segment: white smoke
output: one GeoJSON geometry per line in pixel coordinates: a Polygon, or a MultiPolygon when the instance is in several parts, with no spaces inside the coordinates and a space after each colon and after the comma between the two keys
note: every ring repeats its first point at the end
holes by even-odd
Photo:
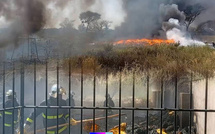
{"type": "Polygon", "coordinates": [[[197,40],[192,39],[190,34],[187,32],[186,31],[184,26],[179,23],[179,20],[171,18],[170,20],[169,18],[168,24],[171,25],[177,26],[173,28],[166,31],[167,40],[168,39],[172,39],[176,42],[180,43],[181,46],[185,46],[194,45],[201,46],[206,44],[202,42],[197,40]]]}

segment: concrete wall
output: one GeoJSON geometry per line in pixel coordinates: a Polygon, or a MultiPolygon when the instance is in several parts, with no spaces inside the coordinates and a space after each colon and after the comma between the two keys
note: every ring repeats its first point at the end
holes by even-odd
{"type": "MultiPolygon", "coordinates": [[[[194,108],[199,109],[205,109],[205,80],[201,80],[203,81],[195,82],[194,85],[193,91],[194,103],[194,108]]],[[[211,79],[209,80],[208,97],[208,109],[215,109],[215,79],[211,79]]],[[[203,134],[204,132],[205,112],[197,112],[195,113],[196,117],[196,120],[198,132],[198,134],[203,134]]],[[[215,132],[215,113],[208,113],[207,124],[207,134],[214,134],[215,132]]]]}

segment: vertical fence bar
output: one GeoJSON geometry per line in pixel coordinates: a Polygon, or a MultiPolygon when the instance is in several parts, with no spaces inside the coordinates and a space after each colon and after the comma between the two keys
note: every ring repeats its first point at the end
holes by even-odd
{"type": "MultiPolygon", "coordinates": [[[[176,74],[175,81],[175,110],[177,107],[177,100],[178,86],[178,77],[176,74]]],[[[177,128],[177,124],[178,126],[177,121],[177,111],[175,111],[174,120],[174,133],[176,134],[177,128]]]]}
{"type": "MultiPolygon", "coordinates": [[[[14,101],[15,95],[15,66],[13,62],[12,64],[13,68],[12,81],[12,89],[13,93],[12,100],[12,108],[13,106],[12,114],[13,118],[12,116],[12,134],[14,134],[14,129],[15,131],[14,122],[15,124],[14,120],[15,122],[14,117],[14,111],[15,107],[14,103],[15,99],[14,101]]],[[[16,122],[17,122],[17,121],[16,120],[16,122]]]]}
{"type": "MultiPolygon", "coordinates": [[[[71,106],[71,60],[69,60],[69,106],[71,106]]],[[[71,108],[69,108],[69,134],[70,134],[71,130],[70,124],[71,125],[70,121],[71,117],[71,108]]]]}
{"type": "MultiPolygon", "coordinates": [[[[45,98],[46,103],[45,101],[46,105],[47,106],[48,106],[48,61],[46,61],[45,70],[45,79],[46,77],[45,84],[45,91],[46,89],[45,94],[46,95],[45,98]]],[[[46,112],[46,121],[45,119],[46,124],[45,133],[47,134],[47,115],[48,111],[47,113],[47,107],[45,112],[46,112]]]]}
{"type": "MultiPolygon", "coordinates": [[[[133,73],[133,87],[132,91],[133,89],[132,96],[133,96],[132,99],[133,99],[132,102],[133,100],[132,105],[133,109],[135,106],[135,70],[133,73]]],[[[134,134],[134,110],[132,110],[132,134],[134,134]]]]}
{"type": "MultiPolygon", "coordinates": [[[[206,79],[205,92],[205,110],[207,110],[208,106],[208,74],[206,75],[206,79]]],[[[205,127],[204,131],[205,129],[204,134],[207,134],[207,111],[205,111],[205,124],[204,129],[205,127]]]]}
{"type": "Polygon", "coordinates": [[[30,39],[28,34],[28,60],[30,60],[29,51],[30,53],[30,39]]]}
{"type": "MultiPolygon", "coordinates": [[[[83,59],[81,59],[81,107],[83,107],[83,59]]],[[[81,109],[81,134],[82,134],[83,130],[82,131],[83,127],[83,109],[81,109]]]]}
{"type": "MultiPolygon", "coordinates": [[[[147,72],[147,85],[146,83],[147,89],[147,108],[149,108],[149,74],[147,72]]],[[[147,127],[146,125],[147,129],[147,134],[149,131],[149,127],[148,129],[149,123],[149,116],[148,118],[149,114],[149,111],[147,109],[147,127]]]]}
{"type": "MultiPolygon", "coordinates": [[[[119,79],[119,108],[121,108],[121,96],[122,92],[121,94],[122,90],[121,92],[122,86],[122,70],[120,67],[120,72],[119,76],[120,74],[119,79]]],[[[121,121],[121,109],[119,109],[119,134],[120,134],[121,126],[120,127],[121,121]]]]}
{"type": "MultiPolygon", "coordinates": [[[[191,110],[193,106],[192,105],[193,99],[192,98],[192,94],[193,90],[192,92],[193,88],[193,74],[191,71],[191,75],[190,86],[190,108],[191,110]]],[[[190,128],[189,131],[190,134],[192,133],[192,111],[190,111],[190,117],[189,115],[190,120],[189,118],[190,123],[189,121],[190,128]]]]}
{"type": "MultiPolygon", "coordinates": [[[[161,88],[160,86],[161,90],[161,96],[160,94],[161,100],[160,99],[161,102],[160,107],[162,110],[163,106],[163,79],[161,79],[161,88]]],[[[160,128],[160,132],[162,132],[163,126],[163,112],[161,109],[160,113],[161,111],[160,115],[161,113],[160,117],[161,116],[160,128]]]]}
{"type": "MultiPolygon", "coordinates": [[[[36,97],[37,99],[36,90],[36,59],[34,59],[34,106],[36,106],[36,97]]],[[[34,114],[35,112],[34,117],[34,134],[36,133],[36,108],[34,108],[34,114]]]]}
{"type": "MultiPolygon", "coordinates": [[[[96,94],[96,65],[94,60],[94,70],[93,74],[94,72],[93,76],[94,74],[93,87],[93,107],[95,107],[96,96],[95,92],[96,94]]],[[[95,132],[95,109],[93,109],[93,132],[95,132]]]]}
{"type": "MultiPolygon", "coordinates": [[[[105,95],[106,99],[105,97],[106,101],[105,107],[106,106],[107,108],[108,104],[108,98],[107,100],[108,92],[108,68],[106,68],[106,97],[105,95]]],[[[105,129],[107,133],[108,127],[108,120],[107,115],[108,117],[108,112],[106,108],[105,110],[106,114],[104,115],[106,116],[105,120],[106,118],[105,122],[106,120],[105,129]]]]}
{"type": "MultiPolygon", "coordinates": [[[[5,65],[5,61],[3,64],[3,108],[5,111],[5,68],[6,70],[5,65]]],[[[2,125],[3,131],[2,129],[3,133],[4,134],[5,132],[5,126],[4,128],[5,120],[5,114],[4,110],[2,114],[3,116],[3,121],[2,125]]]]}
{"type": "Polygon", "coordinates": [[[24,74],[25,76],[24,71],[24,63],[21,63],[20,76],[20,91],[21,89],[20,93],[21,109],[20,116],[21,114],[20,127],[20,133],[23,134],[24,132],[23,125],[24,127],[24,99],[25,101],[24,96],[24,74]]]}
{"type": "MultiPolygon", "coordinates": [[[[57,65],[57,106],[59,106],[59,90],[60,92],[59,87],[59,60],[58,58],[57,65]]],[[[58,134],[59,126],[59,108],[57,108],[57,134],[58,134]]]]}

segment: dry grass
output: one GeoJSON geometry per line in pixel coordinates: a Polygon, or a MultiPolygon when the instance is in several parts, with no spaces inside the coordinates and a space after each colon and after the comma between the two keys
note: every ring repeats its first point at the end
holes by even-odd
{"type": "Polygon", "coordinates": [[[68,68],[68,63],[70,62],[74,72],[80,72],[82,65],[85,73],[93,73],[95,68],[97,73],[104,72],[104,69],[109,68],[112,72],[116,72],[122,69],[126,69],[131,70],[135,69],[139,71],[154,72],[152,73],[160,77],[164,77],[183,76],[191,72],[198,75],[211,77],[214,76],[215,66],[215,51],[207,46],[201,47],[192,46],[188,47],[179,47],[172,45],[157,45],[153,46],[143,46],[122,48],[122,49],[117,48],[109,49],[105,48],[101,50],[94,51],[84,56],[74,57],[62,60],[62,65],[64,69],[68,68]]]}

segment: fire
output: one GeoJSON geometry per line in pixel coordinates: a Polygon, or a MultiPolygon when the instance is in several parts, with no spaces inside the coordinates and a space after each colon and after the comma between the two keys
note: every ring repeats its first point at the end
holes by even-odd
{"type": "Polygon", "coordinates": [[[157,133],[160,134],[167,134],[163,128],[161,133],[159,128],[158,130],[157,128],[157,133]]]}
{"type": "Polygon", "coordinates": [[[170,111],[169,114],[169,115],[173,115],[174,113],[174,111],[170,111]]]}
{"type": "MultiPolygon", "coordinates": [[[[89,132],[93,132],[93,123],[91,122],[87,122],[84,126],[84,130],[89,133],[89,132]]],[[[100,127],[99,125],[95,124],[94,126],[94,130],[95,132],[99,131],[100,127]]]]}
{"type": "Polygon", "coordinates": [[[168,44],[173,44],[176,42],[173,40],[157,39],[148,39],[142,38],[144,39],[135,39],[121,40],[114,43],[116,45],[121,45],[119,44],[128,45],[143,45],[141,44],[149,45],[153,45],[168,44]]]}
{"type": "MultiPolygon", "coordinates": [[[[126,134],[126,133],[125,130],[126,132],[127,123],[121,123],[120,126],[120,134],[126,134]]],[[[114,134],[119,134],[119,126],[115,126],[115,127],[109,130],[109,132],[112,132],[114,134]]]]}

